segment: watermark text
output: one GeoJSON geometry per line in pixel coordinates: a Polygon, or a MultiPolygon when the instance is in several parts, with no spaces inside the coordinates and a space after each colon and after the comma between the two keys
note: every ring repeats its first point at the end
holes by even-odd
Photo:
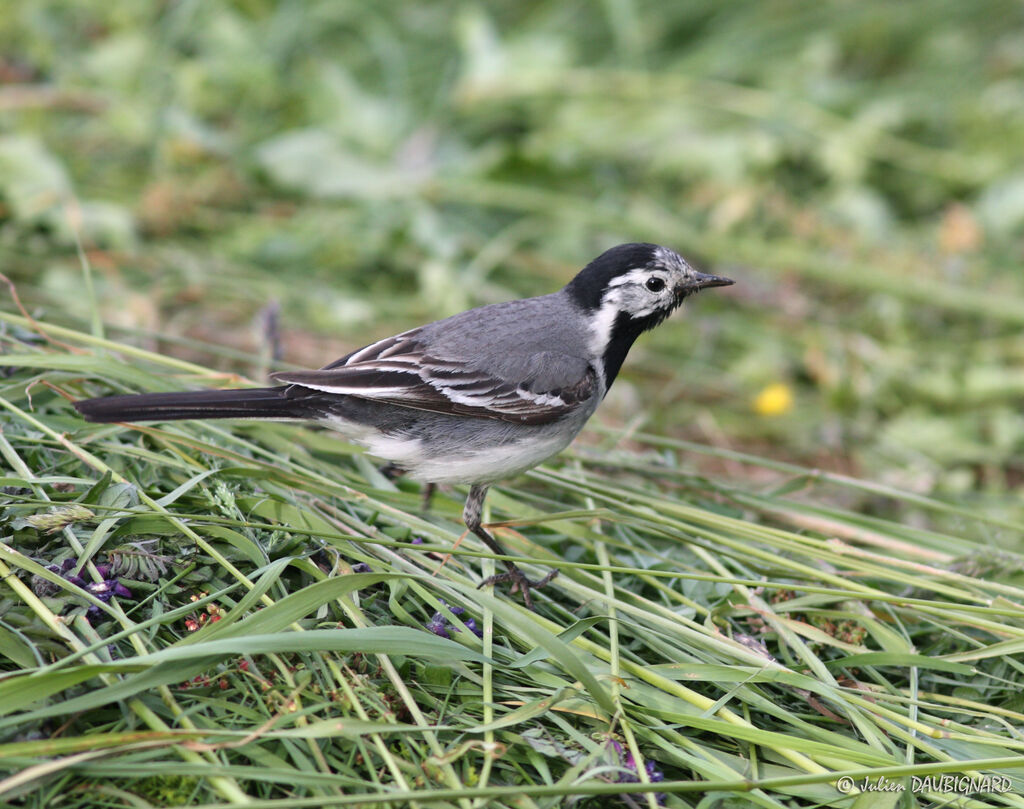
{"type": "Polygon", "coordinates": [[[908,788],[912,794],[932,793],[964,795],[989,793],[1004,794],[1010,792],[1012,787],[1011,779],[1007,776],[997,775],[976,777],[948,774],[938,774],[926,776],[911,776],[908,783],[905,779],[895,780],[883,776],[854,779],[848,776],[840,777],[836,783],[837,790],[845,794],[860,792],[905,792],[908,788]]]}

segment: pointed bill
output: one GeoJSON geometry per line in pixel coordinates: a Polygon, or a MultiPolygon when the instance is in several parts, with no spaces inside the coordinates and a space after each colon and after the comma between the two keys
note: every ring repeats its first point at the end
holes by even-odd
{"type": "Polygon", "coordinates": [[[732,280],[727,278],[709,274],[699,273],[695,273],[692,279],[687,285],[687,289],[702,289],[712,287],[727,286],[736,283],[732,280]]]}

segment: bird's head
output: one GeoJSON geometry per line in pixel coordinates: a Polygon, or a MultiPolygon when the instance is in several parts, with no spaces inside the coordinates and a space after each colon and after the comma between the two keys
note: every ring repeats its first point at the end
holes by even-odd
{"type": "Polygon", "coordinates": [[[666,247],[645,243],[630,243],[611,248],[592,261],[563,290],[590,321],[591,353],[605,357],[609,386],[629,347],[638,335],[660,324],[688,297],[705,288],[733,284],[733,280],[699,272],[677,253],[666,247]]]}
{"type": "Polygon", "coordinates": [[[677,253],[666,247],[644,243],[630,243],[611,248],[592,261],[565,288],[576,304],[592,315],[604,310],[610,319],[624,316],[643,325],[642,330],[652,328],[660,323],[689,296],[705,288],[732,284],[733,280],[699,272],[677,253]]]}

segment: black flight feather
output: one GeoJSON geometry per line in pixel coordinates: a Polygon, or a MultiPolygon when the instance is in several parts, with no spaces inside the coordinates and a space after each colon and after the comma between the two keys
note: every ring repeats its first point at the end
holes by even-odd
{"type": "Polygon", "coordinates": [[[293,418],[300,419],[315,416],[318,410],[310,400],[286,396],[288,385],[263,388],[134,394],[96,398],[75,402],[74,406],[87,421],[103,423],[218,418],[265,418],[270,419],[293,418]]]}

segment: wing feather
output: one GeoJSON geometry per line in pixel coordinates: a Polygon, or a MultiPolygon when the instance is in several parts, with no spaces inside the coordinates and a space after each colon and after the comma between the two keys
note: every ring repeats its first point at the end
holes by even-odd
{"type": "Polygon", "coordinates": [[[597,373],[587,362],[579,358],[552,355],[548,352],[529,358],[528,365],[549,371],[555,361],[560,360],[565,367],[564,377],[557,386],[539,385],[549,389],[535,389],[536,382],[509,380],[458,358],[431,355],[417,337],[420,330],[416,329],[364,347],[317,371],[280,372],[272,375],[276,381],[327,393],[356,397],[440,413],[455,414],[529,424],[544,424],[572,412],[597,389],[597,373]]]}

